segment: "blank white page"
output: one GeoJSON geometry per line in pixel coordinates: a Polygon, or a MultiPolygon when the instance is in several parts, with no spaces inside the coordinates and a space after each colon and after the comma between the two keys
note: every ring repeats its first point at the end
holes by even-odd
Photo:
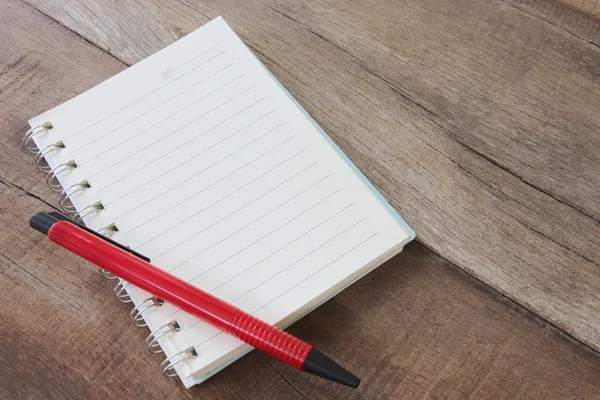
{"type": "MultiPolygon", "coordinates": [[[[100,200],[106,209],[85,218],[86,224],[97,231],[113,221],[120,231],[112,238],[151,258],[155,265],[271,323],[283,326],[292,322],[394,254],[409,240],[411,235],[265,69],[220,17],[179,41],[72,100],[29,121],[33,127],[50,119],[55,128],[35,139],[41,148],[62,139],[66,148],[53,154],[48,162],[53,166],[74,158],[79,167],[59,176],[64,188],[87,178],[92,188],[73,197],[78,210],[100,200]]],[[[201,356],[177,367],[186,385],[248,349],[243,344],[168,304],[143,314],[152,330],[176,318],[184,329],[161,341],[167,356],[193,345],[201,356]]],[[[130,286],[129,291],[136,304],[151,295],[130,286]]]]}

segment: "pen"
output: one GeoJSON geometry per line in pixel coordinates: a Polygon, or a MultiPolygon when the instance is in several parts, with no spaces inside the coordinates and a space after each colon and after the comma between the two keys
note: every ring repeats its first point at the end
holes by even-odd
{"type": "Polygon", "coordinates": [[[30,221],[30,226],[42,233],[46,234],[51,241],[140,288],[204,321],[226,333],[234,336],[257,349],[270,355],[298,369],[356,389],[360,380],[314,347],[287,333],[202,290],[151,264],[148,258],[79,224],[56,212],[35,214],[30,221]]]}

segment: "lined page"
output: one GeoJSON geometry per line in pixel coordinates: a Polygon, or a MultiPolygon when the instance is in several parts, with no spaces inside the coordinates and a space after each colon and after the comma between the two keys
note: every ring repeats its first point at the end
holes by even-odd
{"type": "MultiPolygon", "coordinates": [[[[50,119],[55,128],[35,139],[41,148],[62,139],[66,147],[48,160],[54,166],[73,158],[79,167],[59,176],[64,188],[87,178],[92,188],[73,197],[79,210],[100,200],[105,210],[86,216],[85,223],[95,230],[114,222],[120,231],[112,238],[151,258],[153,264],[269,322],[277,324],[289,323],[328,297],[401,248],[410,236],[267,72],[220,17],[158,53],[74,99],[30,121],[33,126],[50,119]]],[[[197,377],[246,349],[242,343],[166,303],[143,314],[152,330],[176,318],[185,329],[162,342],[168,355],[194,345],[201,356],[177,368],[181,375],[197,377]]],[[[136,288],[127,288],[137,304],[150,295],[136,288]]]]}

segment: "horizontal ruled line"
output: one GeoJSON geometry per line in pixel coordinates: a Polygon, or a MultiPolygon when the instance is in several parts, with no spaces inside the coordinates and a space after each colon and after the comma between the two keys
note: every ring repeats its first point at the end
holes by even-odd
{"type": "MultiPolygon", "coordinates": [[[[274,110],[271,110],[223,139],[182,162],[173,167],[156,177],[152,178],[152,180],[158,179],[184,165],[217,146],[225,141],[241,132],[258,121],[271,114],[274,110]]],[[[231,116],[215,125],[207,130],[172,150],[161,155],[161,157],[157,158],[133,171],[121,178],[121,180],[137,172],[162,159],[166,156],[196,140],[228,120],[259,103],[263,99],[260,99],[231,116]]],[[[149,183],[146,182],[112,200],[106,205],[111,205],[124,198],[149,183]]]]}
{"type": "MultiPolygon", "coordinates": [[[[150,96],[160,90],[169,85],[188,74],[192,72],[206,63],[202,63],[192,69],[162,85],[141,97],[137,99],[125,106],[117,110],[97,121],[64,138],[63,137],[63,142],[79,134],[93,126],[98,124],[102,122],[135,104],[140,101],[150,96]]],[[[200,56],[205,54],[219,46],[221,44],[217,44],[200,54],[197,58],[200,56]]],[[[219,54],[219,55],[224,53],[224,51],[219,54]]]]}
{"type": "MultiPolygon", "coordinates": [[[[195,60],[205,54],[209,51],[219,46],[219,44],[216,44],[216,45],[209,49],[192,58],[186,62],[185,62],[171,70],[171,72],[174,72],[179,69],[195,60]]],[[[200,66],[204,64],[205,63],[198,65],[200,66]]],[[[224,51],[221,53],[218,54],[222,54],[224,51]]]]}
{"type": "MultiPolygon", "coordinates": [[[[212,293],[236,278],[247,272],[283,249],[292,244],[340,214],[351,207],[354,203],[351,203],[333,214],[313,227],[279,248],[251,266],[209,291],[212,293]]],[[[332,238],[323,243],[312,251],[290,265],[284,269],[286,269],[296,264],[308,256],[324,246],[362,221],[362,219],[332,238]]],[[[234,301],[242,297],[246,294],[260,286],[260,284],[254,288],[235,299],[234,301]]],[[[281,271],[264,281],[263,283],[274,277],[281,272],[281,271]]]]}
{"type": "MultiPolygon", "coordinates": [[[[332,219],[353,205],[353,203],[351,203],[336,212],[324,220],[320,222],[290,242],[286,244],[270,254],[240,273],[236,277],[242,274],[248,270],[252,268],[261,263],[286,247],[300,239],[332,219]]],[[[336,238],[334,237],[323,244],[317,248],[313,250],[304,256],[299,260],[297,262],[305,258],[336,238]]],[[[246,247],[235,254],[211,268],[212,269],[235,256],[245,250],[246,250],[246,247]]],[[[186,282],[190,282],[210,271],[209,269],[201,274],[192,279],[186,282]]],[[[356,223],[342,232],[335,237],[337,237],[344,233],[352,227],[362,221],[362,220],[356,223]]],[[[214,292],[218,287],[210,291],[210,293],[214,292]]],[[[175,314],[181,310],[177,310],[172,313],[175,314]]],[[[332,195],[337,193],[341,190],[339,190],[332,194],[332,195]]],[[[330,194],[326,199],[332,196],[330,194]]],[[[318,203],[319,205],[322,201],[318,203]]],[[[229,280],[233,280],[234,278],[229,280]]]]}
{"type": "MultiPolygon", "coordinates": [[[[309,211],[315,208],[342,190],[338,189],[308,208],[298,214],[271,231],[235,253],[218,263],[212,267],[191,279],[187,281],[190,282],[213,270],[224,263],[260,242],[267,237],[271,235],[307,213],[309,211]]],[[[205,249],[168,271],[170,272],[194,259],[200,255],[228,239],[258,220],[258,219],[241,228],[214,244],[205,249]]],[[[340,212],[352,205],[352,204],[339,211],[340,212]]]]}
{"type": "Polygon", "coordinates": [[[369,240],[376,236],[379,232],[376,232],[359,243],[327,264],[322,267],[304,279],[281,294],[277,296],[271,300],[260,307],[252,311],[251,314],[253,314],[262,309],[276,300],[289,292],[317,274],[325,269],[345,256],[354,250],[361,246],[369,240]]]}
{"type": "MultiPolygon", "coordinates": [[[[162,106],[170,101],[174,99],[212,78],[221,72],[234,65],[234,63],[231,63],[220,70],[192,85],[187,87],[175,95],[155,106],[145,111],[144,112],[113,129],[100,135],[96,138],[84,144],[77,148],[71,150],[72,154],[100,140],[105,139],[109,135],[119,130],[129,124],[137,120],[162,106]]],[[[98,155],[86,161],[88,162],[99,156],[98,155]]]]}
{"type": "MultiPolygon", "coordinates": [[[[242,74],[218,88],[188,105],[147,128],[137,133],[123,141],[85,161],[82,165],[87,164],[101,156],[139,136],[178,114],[202,100],[215,93],[219,90],[239,79],[244,76],[242,74]]],[[[159,140],[151,144],[152,145],[161,141],[210,113],[252,89],[255,86],[251,86],[220,104],[216,106],[182,126],[164,136],[159,140]]],[[[89,177],[96,176],[115,165],[115,162],[108,167],[89,177]]],[[[115,183],[116,182],[111,182],[111,183],[103,188],[103,189],[115,183]]]]}
{"type": "MultiPolygon", "coordinates": [[[[150,219],[145,221],[141,224],[131,229],[127,232],[125,234],[129,233],[164,214],[174,208],[193,198],[204,191],[227,178],[246,167],[287,142],[295,137],[295,135],[285,140],[269,150],[263,153],[249,162],[219,180],[204,188],[200,191],[188,197],[169,209],[164,211],[150,219]]],[[[228,195],[230,195],[236,192],[261,177],[258,177],[253,180],[247,184],[237,189],[233,192],[228,195]]],[[[290,159],[303,152],[306,148],[291,156],[290,159]]],[[[147,201],[145,204],[155,199],[160,196],[160,195],[147,201]]],[[[123,215],[130,213],[141,206],[139,206],[123,215]]],[[[136,247],[137,248],[146,243],[146,242],[136,247]]],[[[218,202],[218,201],[210,205],[212,206],[218,202]]],[[[271,171],[269,169],[265,174],[271,171]]],[[[285,161],[279,164],[279,165],[283,164],[285,161]]],[[[228,196],[224,196],[226,197],[219,200],[220,201],[228,196]]],[[[161,195],[166,193],[164,191],[161,195]]]]}
{"type": "MultiPolygon", "coordinates": [[[[376,232],[352,247],[331,261],[321,267],[316,271],[304,279],[259,307],[249,313],[253,315],[254,314],[288,293],[306,281],[352,252],[377,235],[378,233],[376,232]]],[[[312,254],[319,249],[341,236],[355,226],[367,218],[363,218],[338,234],[331,238],[325,243],[307,253],[298,261],[288,266],[285,270],[290,268],[298,262],[312,254]]],[[[282,270],[260,284],[233,300],[228,302],[233,303],[264,284],[265,283],[272,278],[283,272],[284,270],[282,270]]],[[[223,333],[224,332],[219,332],[198,345],[201,345],[209,341],[215,337],[223,333]]],[[[197,324],[204,322],[199,320],[186,329],[190,329],[197,324]]],[[[178,309],[171,314],[175,314],[180,310],[178,309]]]]}
{"type": "MultiPolygon", "coordinates": [[[[236,213],[247,207],[295,178],[318,163],[316,160],[315,162],[304,168],[274,187],[263,193],[257,197],[210,225],[197,232],[176,245],[152,257],[155,261],[165,254],[177,248],[200,234],[222,222],[236,213]]],[[[286,201],[286,203],[299,195],[304,193],[329,177],[329,175],[327,175],[312,184],[293,197],[286,201]]],[[[199,214],[197,213],[188,218],[188,221],[199,214]]],[[[161,235],[166,233],[167,231],[161,233],[161,235]]]]}
{"type": "MultiPolygon", "coordinates": [[[[201,170],[182,182],[170,187],[141,204],[136,205],[136,207],[115,218],[117,220],[139,208],[151,202],[175,188],[184,184],[197,177],[206,171],[210,169],[247,147],[254,143],[284,124],[282,122],[280,125],[266,132],[249,143],[238,149],[230,153],[224,157],[201,170]]],[[[245,165],[210,185],[195,193],[192,197],[193,197],[217,183],[230,176],[244,167],[255,161],[274,149],[272,149],[259,156],[245,165]]],[[[182,203],[189,199],[189,197],[185,200],[182,203]]],[[[280,145],[286,142],[287,140],[280,144],[280,145]]],[[[129,232],[133,230],[132,228],[129,232]]],[[[151,221],[149,220],[145,222],[151,221]]]]}

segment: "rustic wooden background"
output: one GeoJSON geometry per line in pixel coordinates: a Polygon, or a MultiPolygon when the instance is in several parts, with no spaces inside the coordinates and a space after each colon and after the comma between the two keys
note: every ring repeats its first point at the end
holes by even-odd
{"type": "Polygon", "coordinates": [[[42,398],[247,399],[281,398],[590,399],[600,399],[600,2],[596,0],[427,0],[395,2],[388,0],[297,0],[286,2],[267,0],[0,0],[0,303],[0,399],[42,398]],[[94,268],[50,244],[26,226],[31,214],[55,207],[56,199],[19,145],[30,118],[82,92],[167,45],[220,14],[410,223],[419,237],[404,252],[291,327],[290,331],[321,347],[364,379],[356,392],[296,372],[278,362],[253,352],[199,387],[187,391],[175,380],[163,378],[158,369],[159,357],[147,354],[142,341],[148,333],[127,324],[128,307],[111,297],[111,283],[100,278],[94,268]]]}

